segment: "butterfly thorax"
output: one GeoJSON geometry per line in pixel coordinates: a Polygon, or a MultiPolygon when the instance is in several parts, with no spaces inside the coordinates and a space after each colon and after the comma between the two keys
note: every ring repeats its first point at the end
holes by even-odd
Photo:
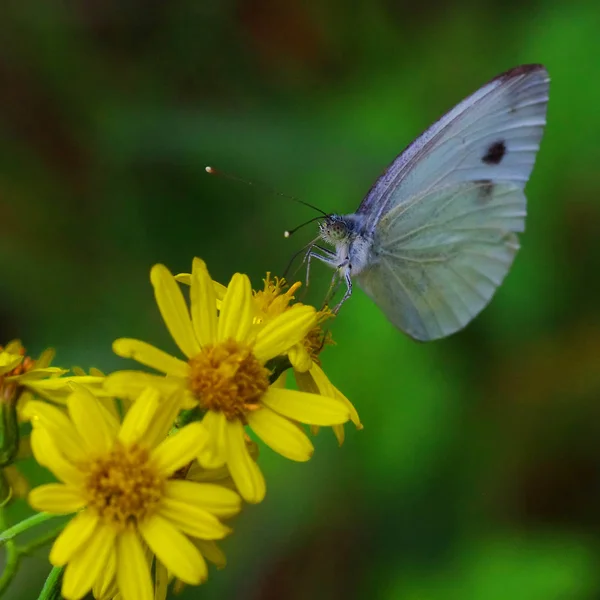
{"type": "Polygon", "coordinates": [[[330,215],[319,226],[321,238],[327,243],[335,247],[336,255],[338,261],[337,268],[348,267],[355,276],[369,264],[372,244],[372,237],[364,231],[364,216],[356,214],[348,215],[330,215]]]}

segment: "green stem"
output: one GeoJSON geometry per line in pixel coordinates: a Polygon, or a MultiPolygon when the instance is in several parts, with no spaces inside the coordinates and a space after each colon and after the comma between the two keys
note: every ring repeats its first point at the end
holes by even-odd
{"type": "Polygon", "coordinates": [[[19,553],[22,555],[28,555],[30,554],[41,546],[55,539],[61,532],[65,528],[65,523],[62,523],[61,525],[45,533],[45,534],[29,543],[27,545],[19,546],[19,553]]]}
{"type": "Polygon", "coordinates": [[[60,600],[60,590],[64,568],[65,567],[53,567],[47,578],[43,588],[38,597],[38,600],[60,600]]]}
{"type": "Polygon", "coordinates": [[[16,574],[20,556],[15,544],[12,540],[6,543],[6,555],[4,569],[0,578],[0,598],[16,574]]]}
{"type": "Polygon", "coordinates": [[[38,513],[20,522],[6,530],[0,533],[0,546],[4,545],[7,541],[12,540],[12,539],[19,534],[26,531],[35,526],[58,516],[53,514],[42,512],[43,513],[38,513]]]}
{"type": "MultiPolygon", "coordinates": [[[[0,577],[0,596],[2,596],[4,592],[14,577],[16,573],[19,561],[19,553],[14,542],[10,540],[6,542],[6,556],[4,569],[0,577]]],[[[0,527],[6,527],[6,523],[4,507],[0,507],[0,527]]]]}

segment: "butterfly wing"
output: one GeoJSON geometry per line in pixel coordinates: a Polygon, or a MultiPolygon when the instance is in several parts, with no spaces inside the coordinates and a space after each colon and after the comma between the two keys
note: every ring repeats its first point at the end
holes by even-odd
{"type": "Polygon", "coordinates": [[[414,141],[395,160],[375,183],[357,210],[364,218],[366,231],[372,231],[383,214],[418,194],[453,183],[478,180],[510,181],[523,189],[531,173],[546,120],[549,83],[548,75],[543,65],[523,65],[498,76],[459,104],[414,141]]]}
{"type": "Polygon", "coordinates": [[[519,246],[516,233],[523,231],[526,212],[526,199],[520,187],[512,183],[495,184],[468,182],[448,186],[414,197],[408,202],[394,208],[381,219],[373,244],[374,263],[358,275],[358,282],[380,307],[392,323],[415,339],[426,341],[447,336],[463,328],[485,307],[509,270],[519,246]]]}
{"type": "Polygon", "coordinates": [[[526,200],[523,190],[532,170],[544,127],[548,94],[548,75],[541,65],[529,65],[514,69],[496,78],[457,106],[415,141],[394,162],[376,183],[357,211],[363,218],[365,232],[373,237],[372,260],[358,275],[359,283],[395,325],[413,337],[424,341],[444,337],[464,327],[485,307],[509,270],[519,246],[516,234],[525,230],[526,200]]]}

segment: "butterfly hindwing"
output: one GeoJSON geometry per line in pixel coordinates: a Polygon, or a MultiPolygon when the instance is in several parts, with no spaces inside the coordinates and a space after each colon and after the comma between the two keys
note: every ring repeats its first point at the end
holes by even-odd
{"type": "Polygon", "coordinates": [[[519,246],[516,233],[523,231],[526,211],[526,199],[520,186],[514,183],[468,182],[448,185],[413,197],[410,201],[395,207],[380,220],[373,243],[374,263],[357,276],[360,285],[380,307],[392,323],[415,339],[424,341],[445,337],[464,327],[485,307],[509,270],[519,246]]]}

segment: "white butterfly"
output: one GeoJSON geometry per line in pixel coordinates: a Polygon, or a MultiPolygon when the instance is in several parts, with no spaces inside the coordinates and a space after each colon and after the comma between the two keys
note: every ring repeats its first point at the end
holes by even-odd
{"type": "Polygon", "coordinates": [[[545,68],[540,65],[523,65],[498,76],[455,107],[418,138],[395,160],[375,183],[355,213],[343,216],[329,214],[321,224],[319,237],[309,248],[306,259],[316,258],[336,269],[332,286],[343,278],[348,288],[337,309],[351,294],[353,277],[382,310],[392,323],[413,338],[425,341],[445,337],[465,327],[488,303],[507,273],[519,248],[517,233],[524,232],[526,211],[525,185],[531,173],[546,121],[549,81],[545,68]],[[335,247],[335,252],[316,244],[319,238],[335,247]]]}

